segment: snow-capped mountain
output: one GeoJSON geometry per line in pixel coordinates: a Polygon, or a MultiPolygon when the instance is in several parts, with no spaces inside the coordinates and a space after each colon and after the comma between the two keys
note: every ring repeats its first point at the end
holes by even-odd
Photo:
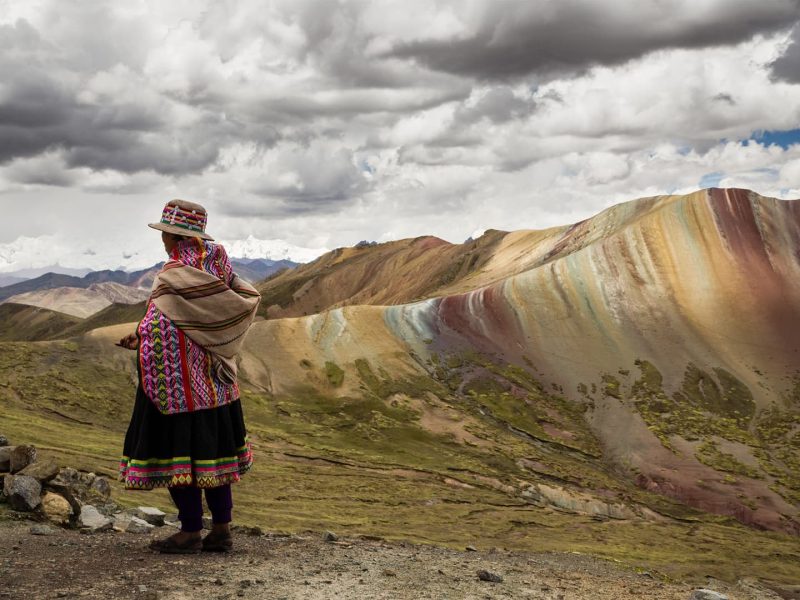
{"type": "Polygon", "coordinates": [[[323,248],[313,249],[296,246],[282,240],[260,240],[251,235],[243,240],[220,241],[230,257],[252,259],[257,258],[275,260],[288,260],[298,263],[308,263],[330,250],[323,248]]]}
{"type": "MultiPolygon", "coordinates": [[[[0,274],[25,278],[37,277],[44,273],[61,273],[80,277],[91,271],[112,270],[122,270],[129,272],[145,269],[165,259],[160,240],[155,241],[139,237],[133,240],[122,240],[104,239],[89,243],[78,244],[73,240],[56,235],[35,238],[22,236],[11,242],[0,245],[0,274]]],[[[231,258],[262,259],[277,261],[288,260],[298,264],[308,262],[327,252],[326,248],[315,249],[299,247],[282,240],[262,240],[251,236],[245,239],[222,241],[231,258]]]]}

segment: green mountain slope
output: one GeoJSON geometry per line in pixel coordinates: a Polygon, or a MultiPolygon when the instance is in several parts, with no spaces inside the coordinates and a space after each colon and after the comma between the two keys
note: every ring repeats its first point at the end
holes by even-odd
{"type": "Polygon", "coordinates": [[[0,304],[0,341],[32,341],[48,339],[65,331],[81,323],[82,319],[69,315],[47,309],[26,305],[10,303],[0,304]]]}

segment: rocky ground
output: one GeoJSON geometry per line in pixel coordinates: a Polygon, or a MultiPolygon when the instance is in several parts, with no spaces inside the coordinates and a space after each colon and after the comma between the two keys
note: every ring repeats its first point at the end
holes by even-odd
{"type": "Polygon", "coordinates": [[[167,526],[140,534],[107,531],[91,534],[26,521],[0,520],[0,598],[175,599],[205,598],[335,599],[497,599],[586,600],[657,599],[661,600],[718,599],[718,595],[698,595],[697,588],[708,588],[733,600],[768,600],[798,598],[797,591],[783,590],[780,595],[753,581],[740,581],[733,585],[711,579],[693,584],[662,581],[645,573],[635,573],[607,561],[576,554],[535,554],[499,551],[481,552],[387,542],[378,539],[344,538],[327,542],[322,534],[274,535],[250,531],[236,533],[234,552],[228,555],[205,554],[188,556],[160,555],[146,548],[150,540],[168,535],[175,530],[167,526]],[[503,578],[501,582],[481,581],[478,574],[482,569],[503,578]]]}

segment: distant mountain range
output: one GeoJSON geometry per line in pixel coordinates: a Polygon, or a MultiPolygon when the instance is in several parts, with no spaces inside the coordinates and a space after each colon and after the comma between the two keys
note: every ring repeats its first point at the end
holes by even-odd
{"type": "MultiPolygon", "coordinates": [[[[88,316],[108,305],[102,298],[118,302],[131,303],[141,301],[140,294],[132,290],[125,299],[125,289],[115,288],[117,296],[112,298],[107,291],[113,288],[91,288],[100,284],[115,284],[141,290],[149,290],[155,275],[164,263],[160,263],[148,269],[131,272],[116,270],[93,271],[81,276],[48,272],[37,277],[14,282],[0,287],[0,302],[6,301],[43,307],[83,317],[88,316]],[[65,302],[75,306],[71,311],[59,307],[59,302],[65,302]],[[91,290],[85,294],[76,294],[75,289],[91,290]],[[54,290],[62,290],[49,293],[45,292],[54,290]],[[96,305],[99,300],[102,306],[96,305]]],[[[231,260],[235,271],[242,277],[252,282],[257,282],[281,270],[294,268],[298,264],[290,261],[245,258],[231,260]]]]}
{"type": "Polygon", "coordinates": [[[6,286],[25,281],[30,278],[25,277],[10,275],[0,274],[0,287],[6,286]]]}

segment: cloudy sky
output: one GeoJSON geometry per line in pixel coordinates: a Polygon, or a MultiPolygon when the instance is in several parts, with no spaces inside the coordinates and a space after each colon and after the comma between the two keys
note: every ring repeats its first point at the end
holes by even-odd
{"type": "Polygon", "coordinates": [[[800,198],[800,0],[462,0],[338,1],[328,0],[117,2],[53,0],[0,0],[0,272],[55,263],[96,268],[145,266],[160,258],[159,234],[147,228],[171,197],[201,201],[210,211],[209,233],[222,240],[282,240],[293,246],[315,249],[433,234],[456,243],[485,228],[539,228],[574,222],[613,204],[638,197],[715,186],[740,186],[778,198],[800,198]]]}

